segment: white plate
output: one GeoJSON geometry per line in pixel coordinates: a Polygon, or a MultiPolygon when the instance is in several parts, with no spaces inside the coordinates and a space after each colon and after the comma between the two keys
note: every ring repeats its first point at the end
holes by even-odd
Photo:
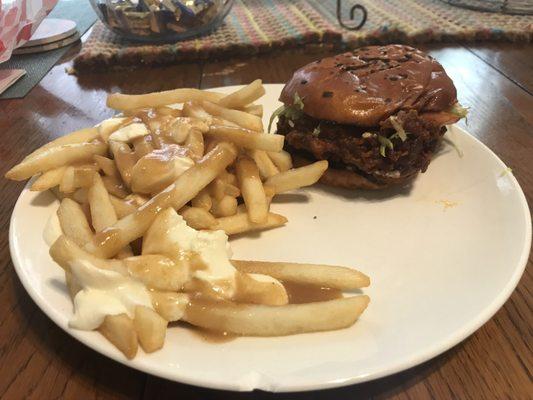
{"type": "MultiPolygon", "coordinates": [[[[206,342],[185,328],[170,328],[164,349],[148,356],[141,351],[134,360],[128,361],[99,334],[68,329],[67,324],[72,308],[63,280],[62,270],[51,261],[42,234],[46,219],[58,206],[51,195],[23,191],[14,209],[10,229],[10,248],[16,270],[25,288],[41,309],[57,324],[84,344],[128,366],[172,380],[205,387],[236,390],[296,391],[329,388],[371,380],[409,368],[442,353],[474,332],[500,308],[511,294],[524,270],[531,242],[531,219],[525,198],[515,178],[489,149],[461,129],[454,127],[449,135],[465,154],[462,158],[450,147],[446,147],[432,163],[425,174],[420,175],[410,192],[366,193],[352,192],[316,187],[283,197],[272,209],[289,217],[286,227],[238,239],[232,242],[236,258],[325,263],[356,266],[372,278],[372,286],[364,291],[373,301],[354,327],[340,331],[273,338],[242,338],[220,344],[206,342]]],[[[267,93],[263,102],[267,117],[276,106],[281,85],[266,85],[267,93]]]]}

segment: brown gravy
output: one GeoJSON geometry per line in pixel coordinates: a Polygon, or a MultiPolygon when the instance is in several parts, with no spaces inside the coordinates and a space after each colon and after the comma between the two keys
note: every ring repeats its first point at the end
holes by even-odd
{"type": "Polygon", "coordinates": [[[298,304],[332,300],[342,298],[342,291],[338,289],[334,289],[290,282],[282,282],[287,292],[290,304],[298,304]]]}

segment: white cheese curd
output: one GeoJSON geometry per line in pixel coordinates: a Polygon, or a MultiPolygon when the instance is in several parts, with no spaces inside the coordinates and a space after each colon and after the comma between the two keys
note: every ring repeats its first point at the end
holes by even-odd
{"type": "Polygon", "coordinates": [[[236,271],[230,260],[232,253],[228,243],[228,236],[222,231],[197,231],[187,225],[185,221],[180,215],[176,214],[176,222],[168,233],[170,240],[175,243],[180,250],[184,252],[193,252],[197,254],[205,265],[205,269],[194,271],[194,277],[207,282],[223,297],[230,298],[234,295],[236,286],[235,281],[235,275],[236,271]]]}
{"type": "Polygon", "coordinates": [[[109,140],[111,141],[130,142],[135,139],[141,137],[145,136],[149,134],[148,130],[144,124],[139,122],[137,123],[133,123],[125,126],[119,129],[114,132],[109,136],[109,140]]]}
{"type": "Polygon", "coordinates": [[[48,246],[52,246],[55,241],[63,234],[59,219],[56,211],[54,211],[49,217],[45,226],[43,233],[43,238],[45,242],[48,246]]]}
{"type": "Polygon", "coordinates": [[[75,260],[70,263],[71,271],[77,283],[81,286],[82,290],[75,295],[74,302],[74,316],[69,322],[70,327],[83,330],[93,330],[99,327],[107,315],[115,315],[124,313],[133,318],[136,306],[144,306],[152,308],[151,298],[148,290],[141,282],[117,272],[98,268],[86,260],[75,260]]]}

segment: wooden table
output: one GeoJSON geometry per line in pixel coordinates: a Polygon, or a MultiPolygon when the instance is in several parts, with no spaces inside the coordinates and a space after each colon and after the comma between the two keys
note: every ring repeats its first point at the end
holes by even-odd
{"type": "MultiPolygon", "coordinates": [[[[115,398],[159,399],[164,398],[197,399],[248,398],[306,398],[453,399],[526,399],[533,395],[532,318],[532,257],[517,289],[502,309],[475,334],[444,354],[413,369],[369,383],[333,390],[310,393],[273,395],[267,393],[231,394],[203,389],[166,381],[120,365],[87,348],[66,334],[42,313],[25,292],[13,269],[8,248],[8,228],[11,211],[24,184],[0,179],[0,303],[3,309],[0,315],[0,399],[33,399],[66,398],[72,399],[115,398]]],[[[137,93],[187,86],[204,88],[247,83],[259,76],[266,83],[285,82],[296,68],[327,53],[304,54],[292,51],[243,60],[200,63],[168,67],[78,76],[68,75],[65,71],[79,48],[74,48],[24,99],[0,101],[0,175],[33,149],[64,133],[94,124],[113,113],[105,107],[106,93],[110,91],[137,93]]],[[[426,47],[444,66],[455,82],[461,103],[472,107],[467,129],[498,154],[512,170],[525,192],[529,203],[533,205],[533,46],[506,44],[482,44],[474,46],[444,45],[426,47]]]]}

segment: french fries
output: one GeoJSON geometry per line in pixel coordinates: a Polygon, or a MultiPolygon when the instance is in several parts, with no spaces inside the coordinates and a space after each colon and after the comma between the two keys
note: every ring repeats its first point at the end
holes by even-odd
{"type": "Polygon", "coordinates": [[[302,333],[341,329],[352,325],[366,308],[369,302],[369,297],[363,295],[327,301],[304,304],[292,304],[281,306],[251,305],[236,305],[210,301],[192,300],[186,309],[183,319],[196,326],[211,330],[249,336],[281,336],[302,333]]]}
{"type": "Polygon", "coordinates": [[[256,149],[276,152],[282,150],[284,142],[284,136],[275,134],[258,133],[243,128],[219,125],[211,125],[206,135],[210,136],[222,141],[228,141],[233,143],[240,147],[243,147],[247,149],[256,149]]]}
{"type": "Polygon", "coordinates": [[[93,239],[93,234],[81,205],[69,198],[64,198],[61,202],[57,212],[62,230],[67,237],[71,239],[80,246],[82,246],[93,239]]]}
{"type": "Polygon", "coordinates": [[[287,218],[281,215],[269,212],[266,221],[262,223],[254,223],[250,221],[247,214],[237,214],[227,217],[217,218],[217,223],[214,227],[214,229],[219,229],[224,231],[229,235],[241,234],[247,232],[269,229],[281,226],[287,222],[287,218]]]}
{"type": "Polygon", "coordinates": [[[19,164],[14,167],[5,174],[6,178],[19,181],[27,179],[39,173],[48,171],[59,167],[76,163],[81,163],[91,161],[94,155],[102,155],[106,153],[108,147],[103,143],[96,140],[91,142],[65,144],[44,149],[28,159],[24,160],[19,164]]]}
{"type": "Polygon", "coordinates": [[[210,229],[216,225],[216,220],[214,216],[208,211],[204,208],[196,207],[186,207],[180,211],[180,213],[190,227],[199,230],[203,230],[210,229]]]}
{"type": "Polygon", "coordinates": [[[32,153],[25,157],[23,161],[26,161],[45,151],[55,147],[72,144],[76,144],[90,142],[97,138],[98,138],[98,129],[95,127],[90,127],[79,130],[58,138],[44,145],[40,148],[36,150],[32,153]]]}
{"type": "Polygon", "coordinates": [[[113,257],[123,247],[144,234],[154,219],[158,212],[170,206],[180,209],[195,196],[236,158],[236,147],[226,143],[221,143],[194,166],[188,170],[171,185],[150,200],[135,212],[121,219],[110,229],[97,234],[93,240],[86,247],[88,251],[105,258],[113,257]]]}
{"type": "Polygon", "coordinates": [[[235,92],[225,96],[218,101],[218,104],[223,107],[230,108],[237,108],[244,107],[258,99],[265,94],[265,90],[260,79],[257,79],[250,84],[240,89],[235,92]]]}
{"type": "Polygon", "coordinates": [[[59,167],[45,172],[41,175],[35,180],[29,190],[36,191],[44,191],[52,188],[59,185],[62,182],[63,176],[67,167],[63,166],[64,167],[59,167]]]}
{"type": "Polygon", "coordinates": [[[253,103],[265,93],[260,79],[228,95],[194,89],[179,89],[142,95],[110,94],[107,106],[123,111],[122,115],[107,119],[94,127],[80,130],[60,138],[36,150],[5,174],[8,179],[20,180],[36,176],[31,186],[32,191],[51,190],[61,202],[57,212],[62,234],[50,247],[50,256],[64,270],[66,283],[76,312],[97,288],[109,308],[89,325],[71,325],[79,328],[97,330],[128,358],[136,357],[139,345],[147,353],[159,350],[164,345],[168,323],[182,320],[201,328],[250,336],[275,336],[344,328],[353,324],[369,303],[368,296],[361,296],[301,304],[294,296],[292,284],[303,284],[315,290],[325,287],[340,291],[367,287],[371,281],[363,273],[344,267],[294,263],[229,260],[227,236],[279,227],[287,223],[287,218],[270,210],[274,195],[316,183],[327,167],[325,160],[294,170],[290,155],[283,150],[284,136],[263,133],[263,105],[253,103]],[[182,109],[174,103],[183,103],[182,109]]]}
{"type": "Polygon", "coordinates": [[[168,322],[152,309],[144,306],[137,306],[135,310],[135,316],[133,322],[139,343],[145,352],[150,353],[163,348],[166,332],[168,322]]]}
{"type": "Polygon", "coordinates": [[[268,215],[268,206],[266,197],[260,177],[258,168],[254,161],[246,157],[242,157],[237,161],[236,170],[238,180],[242,189],[242,195],[248,212],[249,220],[253,223],[260,224],[266,222],[268,215]]]}
{"type": "Polygon", "coordinates": [[[309,165],[289,170],[273,176],[266,180],[265,185],[273,188],[276,194],[285,192],[306,186],[309,186],[317,182],[328,167],[328,162],[325,160],[321,160],[309,165]]]}
{"type": "Polygon", "coordinates": [[[112,225],[117,222],[117,214],[114,208],[108,193],[99,174],[94,174],[92,186],[88,189],[88,200],[90,208],[92,221],[92,225],[96,232],[99,232],[112,225]]]}
{"type": "Polygon", "coordinates": [[[171,104],[182,103],[189,101],[207,100],[216,102],[223,96],[213,92],[203,91],[196,89],[176,89],[172,90],[152,93],[139,95],[128,95],[115,93],[108,96],[107,101],[107,107],[119,110],[128,110],[152,107],[159,107],[171,104]]]}
{"type": "Polygon", "coordinates": [[[344,267],[310,264],[304,264],[281,262],[272,262],[252,261],[232,260],[233,265],[241,272],[267,275],[282,281],[293,282],[303,284],[321,286],[329,288],[344,290],[351,290],[366,287],[370,285],[370,279],[364,274],[356,270],[344,267]]]}
{"type": "Polygon", "coordinates": [[[284,172],[293,168],[292,158],[288,152],[281,150],[283,151],[277,152],[269,152],[268,155],[269,157],[275,165],[279,170],[279,171],[284,172]]]}
{"type": "Polygon", "coordinates": [[[224,119],[233,123],[243,128],[258,132],[263,130],[263,126],[261,118],[243,111],[238,110],[234,110],[222,107],[218,105],[208,101],[203,101],[201,104],[205,111],[209,113],[210,115],[224,119]]]}
{"type": "Polygon", "coordinates": [[[103,322],[98,329],[99,332],[114,345],[129,359],[134,358],[137,353],[138,347],[137,331],[133,321],[127,314],[121,314],[117,315],[110,315],[106,316],[103,322]]]}

